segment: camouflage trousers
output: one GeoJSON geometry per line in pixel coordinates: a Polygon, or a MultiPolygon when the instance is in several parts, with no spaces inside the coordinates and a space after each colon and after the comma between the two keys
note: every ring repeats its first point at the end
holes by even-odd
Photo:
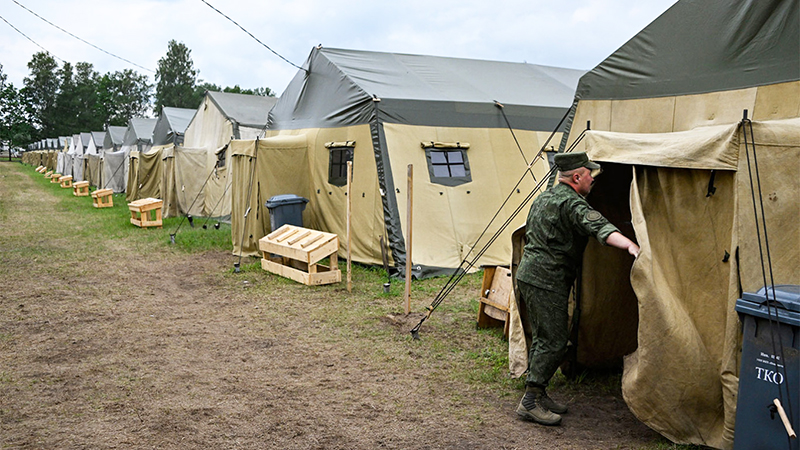
{"type": "Polygon", "coordinates": [[[526,306],[532,331],[532,342],[529,351],[528,373],[526,384],[546,388],[553,375],[561,363],[566,351],[569,336],[568,327],[568,302],[569,294],[562,294],[537,287],[518,280],[521,296],[526,306]]]}

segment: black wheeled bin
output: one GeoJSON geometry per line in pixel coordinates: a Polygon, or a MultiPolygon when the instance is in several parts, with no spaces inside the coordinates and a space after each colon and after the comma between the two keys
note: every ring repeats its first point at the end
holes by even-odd
{"type": "Polygon", "coordinates": [[[276,230],[286,224],[302,227],[303,225],[302,213],[309,200],[303,197],[292,194],[285,194],[271,197],[265,204],[269,211],[270,217],[270,222],[271,230],[276,230]]]}
{"type": "Polygon", "coordinates": [[[785,429],[773,406],[773,399],[780,399],[795,431],[800,429],[800,333],[800,285],[777,285],[773,288],[763,288],[755,293],[743,293],[741,298],[737,300],[735,308],[743,323],[742,350],[734,441],[734,450],[757,449],[784,449],[799,450],[798,439],[789,439],[785,429]],[[772,306],[767,308],[767,294],[772,306]]]}

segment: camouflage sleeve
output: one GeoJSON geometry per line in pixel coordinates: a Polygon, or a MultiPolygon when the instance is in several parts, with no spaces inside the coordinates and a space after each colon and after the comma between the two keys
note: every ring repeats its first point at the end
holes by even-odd
{"type": "Polygon", "coordinates": [[[582,199],[573,203],[571,210],[572,214],[571,220],[573,224],[577,229],[581,230],[582,234],[594,236],[601,244],[606,245],[606,241],[609,235],[615,232],[619,232],[618,228],[612,224],[600,213],[592,208],[586,201],[582,199]]]}

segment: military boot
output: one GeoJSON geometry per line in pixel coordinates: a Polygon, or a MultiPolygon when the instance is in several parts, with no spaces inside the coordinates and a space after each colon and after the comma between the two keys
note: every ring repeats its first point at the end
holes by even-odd
{"type": "Polygon", "coordinates": [[[542,390],[541,396],[538,399],[539,404],[550,411],[557,414],[563,414],[567,413],[568,409],[566,405],[557,402],[551,399],[548,395],[545,390],[542,390]]]}
{"type": "Polygon", "coordinates": [[[516,410],[517,414],[521,417],[543,425],[559,425],[561,421],[561,416],[549,410],[542,405],[541,398],[544,394],[544,390],[540,388],[527,387],[525,396],[521,400],[516,410]]]}

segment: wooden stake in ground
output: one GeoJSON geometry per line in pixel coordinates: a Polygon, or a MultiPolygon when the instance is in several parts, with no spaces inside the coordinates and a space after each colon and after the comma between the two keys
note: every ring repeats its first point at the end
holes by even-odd
{"type": "Polygon", "coordinates": [[[413,164],[408,164],[407,209],[407,227],[406,250],[406,263],[405,286],[404,300],[405,302],[405,313],[410,315],[410,289],[411,281],[412,255],[411,251],[412,247],[412,238],[413,184],[413,164]]]}
{"type": "Polygon", "coordinates": [[[346,223],[347,245],[347,288],[348,292],[352,292],[351,262],[351,220],[352,204],[351,200],[352,172],[352,161],[348,161],[347,164],[347,218],[346,223]]]}

